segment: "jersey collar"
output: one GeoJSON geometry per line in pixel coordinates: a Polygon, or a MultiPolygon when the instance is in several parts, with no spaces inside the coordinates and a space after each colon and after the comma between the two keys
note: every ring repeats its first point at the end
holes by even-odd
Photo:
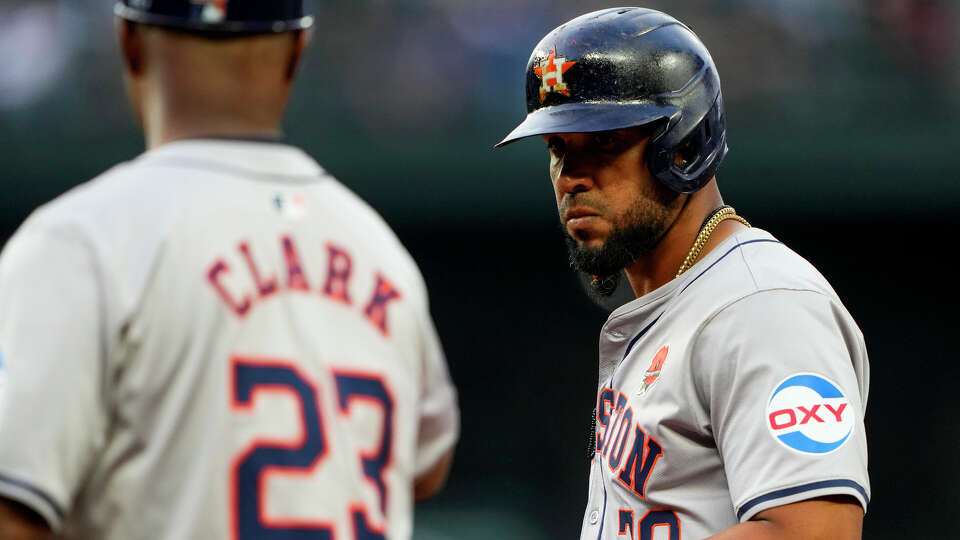
{"type": "Polygon", "coordinates": [[[227,173],[248,174],[262,176],[313,179],[325,175],[325,171],[315,160],[297,147],[287,144],[281,139],[261,139],[212,137],[208,138],[185,139],[171,142],[150,150],[138,157],[137,161],[153,164],[192,166],[221,169],[227,173]]]}
{"type": "Polygon", "coordinates": [[[770,233],[762,229],[754,227],[736,233],[725,239],[707,254],[700,259],[681,276],[670,281],[656,289],[619,307],[610,314],[608,321],[639,313],[645,313],[654,307],[662,304],[693,281],[706,269],[719,259],[733,247],[739,244],[753,240],[762,239],[776,240],[770,233]]]}

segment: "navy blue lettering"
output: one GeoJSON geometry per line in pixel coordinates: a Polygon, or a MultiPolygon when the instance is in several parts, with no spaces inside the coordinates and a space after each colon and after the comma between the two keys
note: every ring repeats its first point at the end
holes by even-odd
{"type": "Polygon", "coordinates": [[[640,540],[652,540],[654,536],[654,528],[661,526],[667,526],[669,531],[668,540],[681,540],[680,522],[674,511],[670,510],[654,510],[647,513],[640,521],[638,527],[640,535],[640,540]]]}
{"type": "Polygon", "coordinates": [[[627,442],[629,438],[629,428],[632,424],[633,418],[633,411],[630,406],[623,412],[620,424],[622,427],[618,433],[618,440],[613,442],[613,446],[608,458],[608,464],[611,470],[615,470],[619,465],[627,442]]]}
{"type": "Polygon", "coordinates": [[[626,464],[618,476],[622,483],[630,488],[641,497],[645,497],[645,486],[651,472],[657,460],[662,454],[662,447],[652,437],[648,438],[642,429],[637,425],[635,431],[635,439],[626,464]]]}
{"type": "Polygon", "coordinates": [[[613,404],[615,398],[613,390],[609,388],[604,388],[599,397],[599,401],[597,409],[597,431],[596,450],[599,451],[602,449],[604,442],[604,435],[609,424],[611,415],[609,409],[613,404]]]}
{"type": "Polygon", "coordinates": [[[305,525],[265,524],[260,519],[264,503],[260,486],[267,468],[274,469],[278,468],[287,469],[292,473],[303,472],[312,468],[325,453],[327,445],[324,439],[322,422],[316,406],[318,399],[316,390],[290,366],[253,364],[236,362],[234,366],[234,403],[242,408],[252,405],[254,393],[259,388],[292,392],[299,401],[303,431],[303,440],[299,447],[267,442],[256,443],[236,464],[234,470],[234,498],[236,502],[233,526],[237,540],[333,540],[333,528],[327,524],[305,525]]]}

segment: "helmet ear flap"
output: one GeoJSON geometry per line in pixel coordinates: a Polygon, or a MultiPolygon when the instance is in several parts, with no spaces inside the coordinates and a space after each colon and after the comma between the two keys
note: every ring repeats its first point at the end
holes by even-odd
{"type": "Polygon", "coordinates": [[[704,117],[687,136],[672,146],[668,145],[670,127],[652,137],[647,152],[648,165],[653,176],[672,189],[680,193],[691,193],[698,190],[712,179],[728,151],[726,140],[722,103],[722,98],[718,95],[713,105],[704,117]]]}

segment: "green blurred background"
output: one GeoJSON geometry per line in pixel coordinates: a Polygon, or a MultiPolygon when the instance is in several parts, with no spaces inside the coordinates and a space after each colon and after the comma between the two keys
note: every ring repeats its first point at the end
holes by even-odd
{"type": "MultiPolygon", "coordinates": [[[[523,117],[523,71],[531,48],[547,31],[578,14],[613,5],[594,1],[319,0],[315,37],[288,111],[287,135],[385,215],[418,261],[430,286],[433,310],[461,395],[464,432],[447,492],[417,509],[416,539],[577,538],[586,496],[586,435],[595,392],[597,333],[607,313],[587,299],[566,263],[541,143],[520,143],[495,152],[490,148],[523,117]]],[[[724,82],[731,152],[718,178],[725,200],[756,225],[770,231],[820,268],[837,290],[864,331],[871,357],[872,383],[867,415],[873,495],[864,538],[957,538],[953,519],[960,491],[960,431],[955,333],[957,298],[952,257],[960,216],[960,6],[953,0],[680,0],[646,2],[644,6],[666,10],[691,25],[711,50],[724,82]]],[[[0,0],[0,243],[39,204],[141,151],[143,143],[123,94],[109,0],[0,0]]]]}

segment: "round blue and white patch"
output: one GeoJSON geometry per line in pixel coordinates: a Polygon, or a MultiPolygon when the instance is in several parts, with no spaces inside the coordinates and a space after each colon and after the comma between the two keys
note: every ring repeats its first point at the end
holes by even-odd
{"type": "Polygon", "coordinates": [[[781,444],[794,451],[806,454],[820,455],[832,452],[842,447],[853,433],[856,414],[850,401],[833,381],[814,373],[798,373],[781,381],[772,392],[766,409],[766,420],[769,431],[781,444]]]}

